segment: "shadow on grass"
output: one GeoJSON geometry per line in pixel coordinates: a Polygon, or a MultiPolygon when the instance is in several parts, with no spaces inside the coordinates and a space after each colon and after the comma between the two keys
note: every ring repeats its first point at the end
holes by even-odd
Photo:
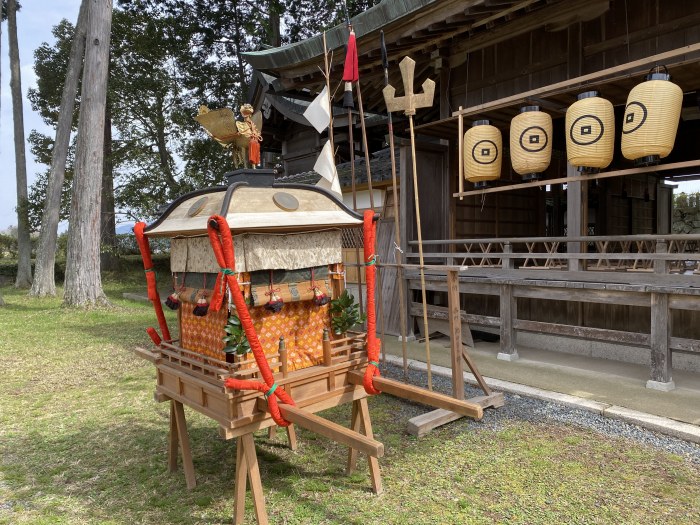
{"type": "MultiPolygon", "coordinates": [[[[102,425],[86,425],[73,427],[68,431],[45,429],[7,435],[2,447],[7,451],[0,467],[7,492],[6,509],[23,509],[57,521],[100,523],[154,523],[185,524],[204,519],[206,523],[232,523],[236,448],[235,440],[225,441],[220,438],[215,424],[188,424],[197,481],[196,489],[187,490],[180,460],[178,472],[171,474],[167,472],[167,443],[168,423],[163,408],[159,408],[160,417],[154,417],[152,421],[129,421],[125,418],[102,425]]],[[[345,450],[338,447],[329,448],[326,440],[312,438],[302,444],[304,452],[294,453],[285,446],[286,439],[280,431],[279,440],[271,441],[258,434],[256,444],[265,497],[274,492],[277,504],[280,498],[293,503],[294,512],[309,517],[307,521],[301,515],[298,522],[316,522],[322,516],[325,522],[361,524],[350,516],[338,514],[333,508],[333,496],[323,496],[331,488],[369,493],[369,480],[353,481],[336,466],[345,464],[345,450]],[[329,467],[316,469],[318,461],[329,467]]],[[[254,522],[251,497],[247,496],[246,523],[254,522]]]]}

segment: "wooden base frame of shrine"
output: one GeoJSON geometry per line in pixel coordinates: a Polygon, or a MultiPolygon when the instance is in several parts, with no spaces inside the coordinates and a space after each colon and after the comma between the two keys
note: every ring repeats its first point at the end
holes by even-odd
{"type": "MultiPolygon", "coordinates": [[[[175,341],[151,349],[136,348],[136,354],[154,364],[157,371],[155,398],[157,402],[171,402],[168,447],[168,468],[171,473],[177,471],[179,449],[187,486],[190,490],[197,486],[185,416],[184,405],[219,422],[221,436],[225,439],[237,438],[234,490],[234,524],[243,523],[246,486],[249,481],[257,522],[262,525],[268,522],[253,433],[266,427],[273,436],[276,426],[267,409],[267,402],[260,393],[253,391],[235,391],[224,388],[225,377],[252,377],[259,372],[254,366],[243,369],[241,363],[225,363],[178,347],[175,341]]],[[[366,363],[365,334],[355,332],[342,339],[324,341],[324,361],[321,365],[290,372],[279,363],[286,363],[282,344],[280,354],[267,357],[272,361],[276,356],[275,381],[294,397],[297,406],[279,404],[282,416],[293,424],[286,428],[290,448],[296,449],[296,425],[348,446],[347,472],[351,473],[356,468],[358,451],[367,454],[373,492],[379,494],[383,490],[378,460],[384,453],[384,445],[374,439],[365,390],[362,383],[366,363]],[[316,415],[319,411],[352,402],[352,415],[349,429],[316,415]]],[[[494,394],[489,404],[479,400],[462,400],[378,376],[374,378],[374,386],[383,392],[438,408],[441,423],[435,420],[435,411],[426,416],[432,428],[463,416],[479,419],[483,416],[483,407],[502,405],[502,394],[494,394]]]]}

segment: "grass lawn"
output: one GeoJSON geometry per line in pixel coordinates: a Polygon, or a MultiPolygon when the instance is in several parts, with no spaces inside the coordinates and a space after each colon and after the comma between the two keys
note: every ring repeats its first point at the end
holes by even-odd
{"type": "MultiPolygon", "coordinates": [[[[7,286],[0,289],[7,304],[0,312],[0,524],[231,524],[235,442],[220,439],[214,421],[187,410],[198,486],[188,492],[182,472],[170,476],[166,469],[168,405],[153,402],[155,367],[129,352],[135,345],[149,345],[144,327],[156,324],[151,306],[122,300],[123,291],[143,291],[143,272],[134,271],[125,278],[105,277],[105,288],[114,308],[86,311],[62,309],[60,299],[33,299],[7,286]]],[[[376,438],[385,444],[387,455],[380,460],[385,491],[381,497],[372,496],[365,462],[354,476],[344,476],[345,448],[299,428],[299,451],[291,452],[279,441],[268,441],[264,431],[257,436],[258,452],[270,522],[278,524],[593,524],[700,524],[700,467],[675,456],[620,439],[613,439],[568,426],[507,422],[496,432],[456,422],[419,440],[404,434],[406,420],[422,409],[385,395],[369,400],[376,438]]],[[[324,412],[324,417],[349,425],[350,405],[324,412]]],[[[253,523],[252,504],[248,498],[247,523],[253,523]]]]}

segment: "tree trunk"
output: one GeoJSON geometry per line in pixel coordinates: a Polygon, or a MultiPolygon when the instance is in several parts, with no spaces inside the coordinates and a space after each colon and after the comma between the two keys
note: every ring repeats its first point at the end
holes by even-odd
{"type": "Polygon", "coordinates": [[[36,259],[34,279],[29,295],[40,297],[56,295],[54,268],[62,188],[65,176],[65,168],[69,145],[76,94],[85,46],[85,39],[87,0],[83,0],[76,25],[74,38],[72,42],[65,84],[63,90],[50,171],[36,259]]]}
{"type": "Polygon", "coordinates": [[[269,2],[267,9],[269,18],[269,27],[268,44],[274,47],[281,47],[281,37],[280,8],[278,0],[274,0],[269,2]]]}
{"type": "Polygon", "coordinates": [[[18,266],[15,286],[19,288],[25,288],[30,286],[32,281],[31,272],[31,245],[28,216],[28,198],[25,145],[19,54],[18,47],[16,12],[17,8],[17,0],[8,0],[7,6],[8,22],[8,35],[11,77],[11,90],[13,110],[16,177],[17,195],[18,239],[18,266]]]}
{"type": "Polygon", "coordinates": [[[86,49],[82,82],[81,105],[78,129],[76,155],[70,218],[64,300],[66,306],[90,306],[108,303],[102,288],[100,270],[100,217],[104,132],[112,8],[112,0],[89,0],[86,36],[86,49]]]}
{"type": "Polygon", "coordinates": [[[101,202],[101,264],[102,270],[111,271],[116,271],[119,267],[119,261],[116,251],[116,229],[115,212],[113,166],[111,157],[112,153],[112,144],[111,111],[109,101],[107,101],[104,131],[104,155],[102,181],[101,202]]]}
{"type": "Polygon", "coordinates": [[[232,13],[233,17],[234,33],[234,45],[240,84],[241,88],[242,101],[247,101],[248,97],[248,86],[245,75],[245,66],[241,57],[242,49],[242,44],[243,38],[241,32],[240,22],[238,9],[234,9],[232,13]]]}

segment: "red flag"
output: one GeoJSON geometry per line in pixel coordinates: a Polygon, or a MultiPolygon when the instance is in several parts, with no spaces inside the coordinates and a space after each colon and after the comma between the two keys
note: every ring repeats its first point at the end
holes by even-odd
{"type": "Polygon", "coordinates": [[[356,82],[359,80],[358,59],[356,39],[354,30],[351,30],[348,40],[346,57],[344,66],[343,81],[346,82],[356,82]]]}

